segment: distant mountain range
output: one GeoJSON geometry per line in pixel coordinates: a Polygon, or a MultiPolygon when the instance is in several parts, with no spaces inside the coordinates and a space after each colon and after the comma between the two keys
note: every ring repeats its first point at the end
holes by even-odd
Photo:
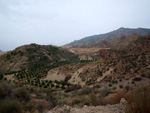
{"type": "Polygon", "coordinates": [[[118,38],[126,36],[130,36],[131,35],[136,34],[140,36],[143,36],[150,35],[150,29],[142,28],[133,29],[127,28],[122,28],[124,27],[120,28],[111,32],[103,34],[90,36],[88,37],[86,37],[80,40],[77,40],[68,44],[64,45],[66,46],[78,48],[84,47],[82,48],[87,47],[94,47],[95,44],[97,47],[97,43],[102,42],[100,41],[110,40],[114,38],[118,38]],[[91,46],[92,45],[94,46],[91,46]]]}
{"type": "Polygon", "coordinates": [[[0,53],[4,51],[0,50],[0,53]]]}

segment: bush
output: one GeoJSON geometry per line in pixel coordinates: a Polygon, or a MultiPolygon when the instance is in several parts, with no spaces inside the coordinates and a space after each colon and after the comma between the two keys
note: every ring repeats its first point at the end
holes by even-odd
{"type": "Polygon", "coordinates": [[[116,90],[117,88],[118,87],[113,87],[112,90],[116,90]]]}
{"type": "Polygon", "coordinates": [[[3,75],[2,73],[0,76],[0,80],[2,80],[4,76],[3,75]]]}
{"type": "Polygon", "coordinates": [[[125,94],[124,92],[116,92],[118,93],[111,94],[104,98],[103,99],[101,104],[104,105],[111,104],[115,104],[119,103],[121,98],[124,98],[125,94]]]}
{"type": "Polygon", "coordinates": [[[101,91],[101,95],[104,97],[108,96],[111,92],[112,93],[113,92],[109,89],[105,89],[101,91]]]}
{"type": "Polygon", "coordinates": [[[122,90],[123,86],[123,85],[119,85],[119,86],[122,90]]]}
{"type": "Polygon", "coordinates": [[[83,101],[80,99],[73,99],[71,104],[73,105],[71,106],[78,104],[79,104],[83,101]]]}
{"type": "Polygon", "coordinates": [[[140,77],[136,77],[132,80],[135,81],[141,81],[143,79],[140,77]]]}
{"type": "Polygon", "coordinates": [[[19,89],[15,92],[15,94],[20,100],[21,101],[29,101],[30,100],[30,96],[28,92],[26,92],[28,91],[22,88],[21,90],[21,88],[19,89]]]}
{"type": "Polygon", "coordinates": [[[44,105],[41,103],[39,103],[37,107],[37,108],[39,112],[39,113],[43,113],[44,109],[44,105]]]}
{"type": "Polygon", "coordinates": [[[109,84],[109,87],[112,87],[112,84],[109,84]]]}
{"type": "Polygon", "coordinates": [[[135,90],[136,91],[131,92],[127,97],[127,98],[129,105],[127,106],[126,113],[150,113],[150,85],[146,86],[144,86],[135,90]]]}
{"type": "Polygon", "coordinates": [[[8,93],[4,88],[0,86],[0,99],[4,98],[8,93]]]}
{"type": "Polygon", "coordinates": [[[86,95],[92,93],[92,89],[90,88],[83,88],[85,89],[81,90],[80,94],[82,95],[86,95]]]}
{"type": "Polygon", "coordinates": [[[10,100],[8,101],[4,101],[4,102],[0,104],[0,112],[3,113],[23,113],[22,110],[23,112],[21,104],[15,100],[10,100]]]}
{"type": "Polygon", "coordinates": [[[8,96],[12,91],[13,87],[13,86],[9,84],[6,82],[2,82],[1,84],[0,82],[0,87],[4,88],[7,93],[8,96]]]}
{"type": "Polygon", "coordinates": [[[100,103],[102,99],[100,96],[99,98],[95,95],[97,94],[91,93],[89,96],[89,101],[92,105],[96,106],[101,104],[100,103]]]}

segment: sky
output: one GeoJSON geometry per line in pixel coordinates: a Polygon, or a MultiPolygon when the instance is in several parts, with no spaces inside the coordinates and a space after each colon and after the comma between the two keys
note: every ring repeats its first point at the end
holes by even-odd
{"type": "Polygon", "coordinates": [[[52,45],[61,46],[68,43],[88,36],[106,33],[117,29],[121,27],[130,28],[140,28],[138,27],[146,28],[150,28],[150,0],[0,0],[0,50],[7,51],[12,50],[19,46],[27,44],[34,43],[45,45],[52,44],[52,45]]]}

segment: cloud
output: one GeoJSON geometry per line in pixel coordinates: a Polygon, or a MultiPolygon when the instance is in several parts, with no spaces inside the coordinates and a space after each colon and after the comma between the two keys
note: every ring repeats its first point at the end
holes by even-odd
{"type": "Polygon", "coordinates": [[[29,43],[50,44],[58,45],[62,45],[71,41],[75,40],[91,35],[99,34],[111,31],[116,29],[120,27],[150,27],[150,22],[149,24],[150,16],[150,6],[149,8],[150,0],[124,0],[126,1],[118,0],[93,0],[95,1],[89,0],[0,0],[0,49],[4,50],[8,50],[13,49],[17,46],[29,43]]]}

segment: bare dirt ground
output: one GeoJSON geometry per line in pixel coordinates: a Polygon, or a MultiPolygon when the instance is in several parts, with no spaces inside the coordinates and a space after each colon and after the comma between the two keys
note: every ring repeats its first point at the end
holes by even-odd
{"type": "Polygon", "coordinates": [[[8,52],[2,52],[1,54],[0,52],[0,56],[6,54],[8,52]]]}
{"type": "Polygon", "coordinates": [[[74,108],[67,106],[61,107],[57,107],[47,113],[125,113],[125,107],[121,104],[114,104],[116,105],[112,105],[100,106],[85,106],[82,108],[74,108]]]}
{"type": "Polygon", "coordinates": [[[70,48],[69,51],[75,53],[76,54],[80,54],[78,55],[85,54],[83,55],[87,54],[90,54],[95,53],[102,49],[103,48],[70,48]]]}
{"type": "Polygon", "coordinates": [[[15,80],[14,75],[15,74],[9,74],[11,75],[6,75],[4,76],[8,79],[6,80],[13,80],[11,81],[15,80]]]}

